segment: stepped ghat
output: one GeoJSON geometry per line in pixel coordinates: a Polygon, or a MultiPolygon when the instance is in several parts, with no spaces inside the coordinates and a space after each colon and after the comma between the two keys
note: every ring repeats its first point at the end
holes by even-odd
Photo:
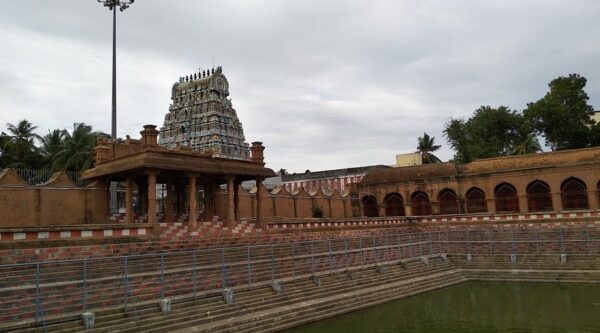
{"type": "Polygon", "coordinates": [[[249,145],[245,141],[242,125],[238,118],[229,96],[229,84],[220,66],[215,69],[206,70],[182,77],[173,85],[171,98],[172,102],[168,113],[165,117],[164,124],[160,129],[160,135],[159,144],[172,150],[178,145],[190,147],[194,151],[205,153],[210,153],[214,156],[233,159],[247,159],[250,155],[249,145]]]}

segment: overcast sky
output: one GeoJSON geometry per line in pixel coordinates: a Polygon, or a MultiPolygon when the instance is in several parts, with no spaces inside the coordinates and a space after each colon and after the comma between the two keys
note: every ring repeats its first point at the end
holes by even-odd
{"type": "MultiPolygon", "coordinates": [[[[600,107],[600,0],[411,1],[209,0],[138,0],[125,12],[117,12],[118,135],[138,137],[142,124],[162,124],[170,102],[171,85],[182,75],[221,64],[230,84],[230,93],[248,141],[264,141],[267,167],[299,172],[377,164],[393,164],[395,154],[415,151],[417,138],[427,132],[444,146],[437,156],[447,161],[453,154],[441,132],[450,117],[469,117],[479,105],[506,105],[517,111],[546,94],[550,79],[576,72],[586,77],[590,105],[600,107]]],[[[110,134],[112,14],[95,0],[4,0],[0,12],[0,130],[5,130],[5,123],[27,119],[38,126],[40,135],[53,128],[72,128],[73,122],[83,122],[110,134]]]]}

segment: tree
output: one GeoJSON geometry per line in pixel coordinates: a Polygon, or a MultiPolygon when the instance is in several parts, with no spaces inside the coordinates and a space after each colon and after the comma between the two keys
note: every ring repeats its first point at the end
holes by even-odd
{"type": "Polygon", "coordinates": [[[54,129],[53,131],[48,130],[48,134],[43,137],[41,141],[42,141],[41,151],[44,156],[45,160],[45,168],[55,171],[59,169],[56,162],[58,153],[65,148],[65,142],[68,135],[70,134],[65,130],[54,129]]]}
{"type": "Polygon", "coordinates": [[[10,156],[6,150],[6,146],[9,142],[9,138],[7,134],[3,132],[1,133],[0,134],[0,169],[7,167],[10,163],[11,159],[10,156]]]}
{"type": "Polygon", "coordinates": [[[25,119],[20,121],[17,125],[7,123],[8,136],[4,145],[5,152],[11,162],[8,165],[9,167],[36,168],[41,165],[41,160],[39,151],[35,144],[35,140],[40,140],[40,137],[33,131],[38,128],[25,119]]]}
{"type": "Polygon", "coordinates": [[[62,170],[83,171],[89,168],[93,165],[95,155],[94,150],[97,133],[92,131],[92,127],[83,123],[74,123],[74,128],[72,133],[70,135],[67,131],[63,149],[56,154],[55,167],[62,170]]]}
{"type": "Polygon", "coordinates": [[[424,133],[423,137],[419,137],[418,140],[417,153],[420,153],[424,164],[433,163],[439,163],[442,161],[432,153],[436,151],[442,146],[440,145],[435,145],[435,138],[430,136],[426,133],[424,133]]]}
{"type": "Polygon", "coordinates": [[[446,125],[444,133],[450,145],[455,151],[454,162],[465,163],[478,159],[519,154],[525,154],[538,152],[540,147],[531,128],[522,115],[504,106],[493,108],[489,106],[482,106],[475,111],[473,116],[467,120],[457,119],[452,119],[446,125]]]}
{"type": "Polygon", "coordinates": [[[529,120],[536,132],[544,136],[546,143],[552,150],[558,150],[589,147],[596,139],[592,137],[597,131],[593,129],[595,123],[591,118],[593,107],[587,104],[589,98],[584,90],[587,80],[578,74],[571,74],[567,77],[559,77],[553,80],[549,84],[550,91],[540,100],[528,104],[524,112],[525,117],[529,120]]]}

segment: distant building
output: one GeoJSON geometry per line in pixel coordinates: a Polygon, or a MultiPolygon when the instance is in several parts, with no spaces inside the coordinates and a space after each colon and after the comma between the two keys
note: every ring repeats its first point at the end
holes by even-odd
{"type": "Polygon", "coordinates": [[[423,164],[422,159],[422,155],[419,153],[408,153],[404,154],[400,154],[396,155],[396,163],[393,167],[399,167],[412,166],[421,165],[423,164]]]}
{"type": "Polygon", "coordinates": [[[249,145],[245,141],[242,125],[229,98],[228,82],[220,66],[215,69],[204,71],[180,78],[172,87],[172,103],[169,108],[169,113],[165,116],[164,125],[160,129],[159,145],[173,150],[178,145],[192,148],[192,150],[210,154],[215,157],[239,159],[248,159],[250,155],[249,145]]]}
{"type": "Polygon", "coordinates": [[[282,175],[282,182],[288,191],[288,192],[292,192],[303,187],[306,191],[312,191],[321,188],[324,190],[331,190],[335,189],[341,192],[345,190],[349,184],[357,183],[361,181],[365,174],[370,170],[382,168],[388,168],[388,166],[382,165],[376,165],[370,166],[319,171],[313,172],[307,171],[303,173],[298,173],[282,175]]]}

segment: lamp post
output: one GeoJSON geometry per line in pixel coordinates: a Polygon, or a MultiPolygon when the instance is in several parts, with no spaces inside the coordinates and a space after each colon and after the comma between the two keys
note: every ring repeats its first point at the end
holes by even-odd
{"type": "Polygon", "coordinates": [[[116,128],[116,10],[117,6],[122,12],[126,9],[132,4],[134,3],[134,0],[98,0],[98,2],[103,4],[104,6],[113,11],[113,54],[112,61],[112,107],[111,130],[111,135],[113,139],[117,139],[116,128]]]}

